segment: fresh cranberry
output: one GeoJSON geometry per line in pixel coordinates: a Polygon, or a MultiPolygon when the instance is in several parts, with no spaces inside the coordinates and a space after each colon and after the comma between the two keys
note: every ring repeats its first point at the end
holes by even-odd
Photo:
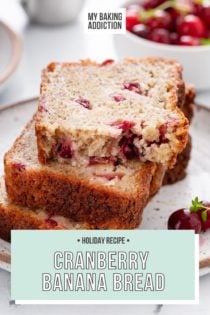
{"type": "Polygon", "coordinates": [[[48,111],[44,105],[42,104],[40,104],[39,107],[40,111],[43,112],[48,112],[48,111]]]}
{"type": "Polygon", "coordinates": [[[17,171],[21,172],[25,170],[26,168],[27,167],[23,164],[19,162],[15,163],[14,162],[13,166],[17,171]]]}
{"type": "Polygon", "coordinates": [[[141,88],[139,83],[135,82],[129,82],[127,83],[128,82],[124,83],[124,84],[123,88],[136,93],[139,94],[141,94],[142,93],[141,88]]]}
{"type": "Polygon", "coordinates": [[[128,10],[126,13],[126,29],[129,31],[131,31],[134,25],[139,24],[140,20],[138,15],[138,11],[128,10]]]}
{"type": "Polygon", "coordinates": [[[170,31],[175,32],[177,32],[177,24],[181,16],[180,12],[174,9],[175,8],[170,8],[166,11],[170,14],[172,22],[170,31]]]}
{"type": "Polygon", "coordinates": [[[193,213],[189,211],[186,209],[179,209],[171,214],[168,220],[168,229],[179,230],[194,230],[196,234],[197,233],[200,233],[202,228],[202,226],[201,222],[197,213],[193,213]]]}
{"type": "Polygon", "coordinates": [[[159,28],[161,29],[156,28],[158,29],[154,29],[150,34],[148,38],[149,39],[152,41],[159,43],[168,44],[170,44],[170,34],[168,30],[164,29],[159,28]]]}
{"type": "Polygon", "coordinates": [[[136,146],[135,146],[133,142],[134,142],[135,136],[130,136],[132,137],[124,137],[120,140],[119,145],[121,148],[123,154],[128,160],[136,158],[139,158],[139,151],[136,146]]]}
{"type": "Polygon", "coordinates": [[[89,166],[95,165],[99,165],[104,164],[102,165],[111,164],[115,164],[117,162],[117,158],[115,157],[93,157],[95,156],[89,158],[89,166]]]}
{"type": "Polygon", "coordinates": [[[146,25],[151,29],[163,28],[169,30],[171,29],[172,25],[172,19],[169,13],[165,11],[161,10],[157,10],[152,17],[151,17],[146,21],[146,25]]]}
{"type": "Polygon", "coordinates": [[[160,142],[163,142],[165,140],[165,136],[167,131],[167,126],[168,128],[167,124],[162,124],[159,128],[159,138],[160,142]]]}
{"type": "Polygon", "coordinates": [[[180,16],[180,12],[173,8],[168,8],[167,11],[170,15],[171,16],[172,24],[172,28],[175,32],[176,27],[176,23],[178,19],[179,19],[181,15],[180,16]]]}
{"type": "Polygon", "coordinates": [[[210,3],[208,2],[204,2],[201,7],[201,9],[199,15],[204,23],[206,24],[209,29],[210,27],[210,3]]]}
{"type": "Polygon", "coordinates": [[[92,109],[91,106],[90,101],[86,99],[82,98],[80,98],[74,101],[76,102],[85,108],[89,110],[92,109]]]}
{"type": "Polygon", "coordinates": [[[178,45],[179,41],[179,35],[177,33],[173,32],[171,33],[170,34],[170,43],[173,45],[178,45]]]}
{"type": "Polygon", "coordinates": [[[186,15],[178,20],[177,25],[177,32],[178,32],[180,36],[187,35],[194,37],[201,38],[205,37],[207,32],[206,28],[204,24],[200,18],[194,15],[186,15]]]}
{"type": "Polygon", "coordinates": [[[131,129],[135,124],[135,122],[129,121],[125,121],[127,120],[121,122],[117,122],[119,121],[113,122],[112,121],[111,126],[113,126],[119,129],[121,129],[125,132],[131,129]]]}
{"type": "Polygon", "coordinates": [[[151,9],[155,8],[165,2],[167,1],[165,0],[145,0],[142,5],[144,9],[148,10],[151,9]]]}
{"type": "Polygon", "coordinates": [[[49,217],[49,219],[48,217],[45,221],[45,223],[51,227],[52,228],[57,226],[58,225],[57,222],[49,217]]]}
{"type": "Polygon", "coordinates": [[[190,36],[184,35],[186,36],[181,36],[179,40],[178,44],[182,46],[199,46],[200,44],[200,40],[198,38],[190,36]]]}
{"type": "Polygon", "coordinates": [[[192,14],[200,17],[201,12],[202,8],[202,4],[195,1],[195,3],[193,0],[192,5],[192,14]]]}
{"type": "MultiPolygon", "coordinates": [[[[201,208],[198,212],[198,216],[199,215],[202,226],[202,231],[207,231],[205,230],[210,229],[210,213],[209,209],[207,212],[206,210],[206,220],[203,220],[202,215],[202,214],[205,210],[205,208],[201,208]]],[[[210,203],[208,202],[202,202],[203,205],[209,208],[210,208],[210,203]]]]}
{"type": "Polygon", "coordinates": [[[114,60],[112,59],[108,59],[104,61],[100,64],[100,66],[104,66],[114,63],[114,60]]]}
{"type": "Polygon", "coordinates": [[[118,102],[126,100],[126,97],[122,95],[118,94],[120,95],[113,95],[112,97],[114,101],[118,102]]]}
{"type": "Polygon", "coordinates": [[[209,29],[210,27],[210,5],[209,1],[203,1],[203,4],[202,2],[198,3],[199,2],[193,2],[193,14],[201,18],[201,19],[209,29]]]}
{"type": "Polygon", "coordinates": [[[120,180],[121,180],[124,175],[124,173],[117,172],[115,173],[99,173],[101,174],[94,173],[93,175],[97,177],[101,177],[107,179],[108,181],[112,180],[116,178],[120,180]]]}
{"type": "Polygon", "coordinates": [[[144,24],[136,24],[138,25],[134,25],[131,31],[133,33],[138,36],[143,38],[147,38],[150,32],[150,30],[148,26],[144,24]]]}
{"type": "Polygon", "coordinates": [[[64,140],[64,141],[60,143],[57,149],[57,153],[60,157],[65,159],[68,158],[72,158],[73,154],[73,150],[72,150],[70,142],[66,140],[64,140]]]}

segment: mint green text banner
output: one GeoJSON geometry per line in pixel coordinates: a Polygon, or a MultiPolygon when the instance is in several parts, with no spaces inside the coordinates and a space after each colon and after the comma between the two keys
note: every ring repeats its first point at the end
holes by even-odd
{"type": "Polygon", "coordinates": [[[85,230],[67,231],[19,231],[12,231],[12,265],[11,296],[12,300],[74,300],[82,301],[86,300],[121,301],[149,301],[192,301],[196,299],[195,252],[195,237],[193,231],[155,231],[133,230],[95,230],[89,231],[85,230]]]}

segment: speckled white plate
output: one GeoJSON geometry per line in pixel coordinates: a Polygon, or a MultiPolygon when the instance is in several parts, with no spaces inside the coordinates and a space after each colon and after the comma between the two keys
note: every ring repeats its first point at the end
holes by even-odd
{"type": "MultiPolygon", "coordinates": [[[[144,218],[141,227],[143,229],[167,229],[167,220],[171,212],[178,209],[189,205],[193,197],[198,196],[202,200],[210,200],[210,119],[210,111],[203,108],[197,108],[191,129],[191,133],[193,138],[193,145],[192,156],[188,170],[188,176],[182,181],[173,185],[162,187],[158,194],[150,201],[144,212],[144,218]]],[[[3,107],[0,106],[0,174],[3,174],[3,155],[11,146],[14,141],[26,124],[31,118],[37,107],[37,99],[34,99],[3,107]]],[[[201,275],[210,272],[210,231],[200,235],[200,253],[201,275]]],[[[10,249],[8,242],[0,241],[0,250],[4,249],[7,253],[10,249]]],[[[0,263],[0,267],[4,268],[8,270],[10,266],[0,263]]]]}

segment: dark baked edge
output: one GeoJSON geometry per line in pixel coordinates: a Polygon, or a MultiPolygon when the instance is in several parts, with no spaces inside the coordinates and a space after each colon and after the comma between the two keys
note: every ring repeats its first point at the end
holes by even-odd
{"type": "MultiPolygon", "coordinates": [[[[192,139],[190,135],[189,136],[188,142],[186,146],[186,147],[183,151],[183,152],[178,155],[176,163],[172,169],[167,170],[163,181],[163,185],[172,184],[184,179],[187,173],[187,167],[189,163],[191,155],[192,145],[192,139]]],[[[193,116],[195,104],[195,89],[191,86],[186,86],[185,96],[185,100],[183,105],[182,105],[181,109],[190,122],[191,123],[193,116]]]]}
{"type": "Polygon", "coordinates": [[[181,154],[178,155],[176,164],[175,165],[173,169],[169,169],[165,174],[163,181],[163,185],[166,185],[175,183],[185,178],[185,177],[187,173],[187,169],[186,171],[189,161],[190,161],[192,144],[192,139],[190,135],[189,138],[189,139],[186,147],[181,154]]]}

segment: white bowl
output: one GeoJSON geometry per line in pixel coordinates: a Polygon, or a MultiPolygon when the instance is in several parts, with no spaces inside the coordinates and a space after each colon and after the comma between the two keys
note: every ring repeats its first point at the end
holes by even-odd
{"type": "Polygon", "coordinates": [[[9,79],[15,70],[19,62],[22,50],[22,43],[20,37],[11,29],[5,24],[4,23],[0,21],[0,47],[1,45],[0,54],[0,90],[1,92],[6,85],[9,79]]]}
{"type": "Polygon", "coordinates": [[[127,31],[126,34],[121,35],[121,34],[114,35],[114,40],[115,46],[117,53],[120,58],[132,57],[136,58],[155,57],[163,57],[179,61],[182,65],[184,70],[183,75],[185,81],[192,84],[199,90],[204,90],[210,88],[210,46],[198,46],[194,47],[184,46],[178,46],[162,44],[156,43],[139,37],[127,31]]]}

